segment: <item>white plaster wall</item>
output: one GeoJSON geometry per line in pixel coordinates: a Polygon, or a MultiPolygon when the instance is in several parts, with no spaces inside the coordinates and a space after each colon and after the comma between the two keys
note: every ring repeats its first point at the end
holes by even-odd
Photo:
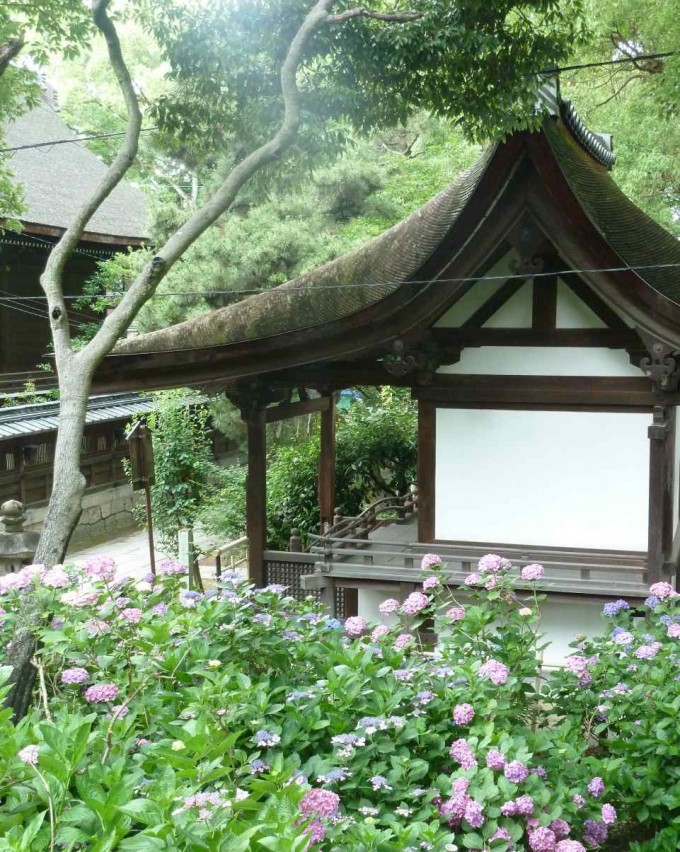
{"type": "Polygon", "coordinates": [[[557,286],[556,328],[602,328],[606,327],[603,321],[582,301],[576,295],[569,287],[559,280],[557,286]]]}
{"type": "Polygon", "coordinates": [[[652,419],[650,414],[456,409],[437,409],[436,435],[435,534],[439,539],[566,547],[637,550],[647,550],[649,451],[647,428],[652,419]]]}
{"type": "Polygon", "coordinates": [[[517,255],[513,252],[505,256],[486,273],[485,279],[479,281],[449,308],[447,312],[435,323],[435,327],[447,328],[460,326],[505,283],[506,276],[512,274],[511,267],[511,261],[517,255]]]}
{"type": "Polygon", "coordinates": [[[537,347],[480,347],[464,349],[459,362],[439,368],[438,373],[482,375],[532,375],[642,377],[643,373],[631,364],[625,351],[595,348],[537,347]]]}

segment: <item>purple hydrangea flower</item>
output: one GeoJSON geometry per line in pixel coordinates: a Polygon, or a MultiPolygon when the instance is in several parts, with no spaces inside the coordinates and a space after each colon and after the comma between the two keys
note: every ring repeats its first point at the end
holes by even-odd
{"type": "Polygon", "coordinates": [[[534,810],[534,802],[532,797],[528,795],[524,795],[515,799],[516,812],[521,815],[530,816],[534,810]]]}
{"type": "Polygon", "coordinates": [[[487,767],[497,771],[504,769],[506,762],[505,756],[497,749],[491,749],[486,756],[486,765],[487,767]]]}
{"type": "Polygon", "coordinates": [[[529,833],[529,846],[532,852],[554,852],[556,844],[556,836],[549,828],[539,827],[529,833]]]}
{"type": "Polygon", "coordinates": [[[250,762],[250,768],[252,773],[256,775],[264,773],[269,771],[270,765],[266,761],[259,759],[255,759],[250,762]]]}
{"type": "Polygon", "coordinates": [[[165,576],[180,575],[184,575],[188,572],[186,566],[175,560],[166,559],[161,562],[158,567],[158,573],[165,576]]]}
{"type": "Polygon", "coordinates": [[[65,684],[81,684],[88,680],[90,676],[86,669],[77,667],[63,670],[61,674],[61,681],[65,684]]]}
{"type": "Polygon", "coordinates": [[[460,738],[452,744],[449,753],[450,757],[460,764],[463,769],[469,769],[477,766],[477,762],[469,745],[465,739],[460,738]]]}
{"type": "Polygon", "coordinates": [[[153,615],[163,616],[167,613],[169,608],[167,604],[163,603],[159,603],[154,606],[151,611],[153,615]]]}
{"type": "Polygon", "coordinates": [[[464,818],[472,828],[481,828],[484,822],[483,811],[483,806],[479,803],[469,798],[465,806],[464,818]]]}
{"type": "Polygon", "coordinates": [[[570,826],[566,821],[560,818],[552,820],[548,826],[558,840],[567,837],[570,832],[570,826]]]}
{"type": "Polygon", "coordinates": [[[117,686],[113,684],[96,684],[85,690],[84,696],[87,701],[91,703],[102,703],[111,701],[117,697],[119,693],[119,690],[117,686]]]}
{"type": "Polygon", "coordinates": [[[581,794],[576,794],[572,796],[572,801],[577,807],[579,809],[583,808],[585,804],[585,799],[581,794]]]}
{"type": "Polygon", "coordinates": [[[656,655],[661,647],[661,643],[654,642],[648,645],[641,645],[635,652],[635,656],[639,659],[653,659],[656,655]]]}
{"type": "Polygon", "coordinates": [[[280,736],[267,730],[260,730],[254,735],[253,739],[257,746],[265,748],[272,747],[280,742],[280,736]]]}
{"type": "Polygon", "coordinates": [[[453,710],[453,720],[455,724],[460,726],[469,724],[475,716],[474,708],[470,704],[464,703],[455,706],[453,710]]]}
{"type": "Polygon", "coordinates": [[[340,799],[338,795],[331,791],[319,789],[311,789],[305,793],[298,806],[301,813],[307,816],[325,817],[328,818],[335,816],[338,811],[340,803],[340,799]]]}
{"type": "Polygon", "coordinates": [[[439,586],[440,586],[440,582],[438,578],[434,576],[426,578],[423,582],[423,591],[429,591],[439,586]]]}
{"type": "Polygon", "coordinates": [[[596,775],[589,783],[587,788],[590,795],[596,798],[599,798],[605,790],[605,786],[604,782],[602,778],[596,775]]]}
{"type": "Polygon", "coordinates": [[[496,660],[490,659],[483,664],[479,670],[479,676],[483,678],[488,678],[495,685],[502,685],[507,682],[509,674],[509,669],[503,664],[496,660]]]}
{"type": "Polygon", "coordinates": [[[537,563],[533,563],[524,567],[521,571],[521,579],[525,581],[537,581],[543,578],[545,573],[543,566],[537,563]]]}
{"type": "Polygon", "coordinates": [[[392,790],[392,788],[385,777],[381,775],[374,775],[369,780],[373,790],[376,791],[383,789],[388,791],[392,790]]]}
{"type": "Polygon", "coordinates": [[[610,804],[605,803],[602,807],[602,820],[606,825],[610,825],[614,824],[617,820],[617,813],[614,807],[610,804]]]}
{"type": "Polygon", "coordinates": [[[630,608],[628,603],[622,599],[616,600],[618,601],[605,603],[603,607],[603,614],[608,617],[611,617],[616,615],[622,611],[630,608]]]}
{"type": "Polygon", "coordinates": [[[453,621],[455,622],[461,620],[465,617],[465,612],[464,608],[460,607],[452,607],[446,611],[445,615],[453,621]]]}
{"type": "Polygon", "coordinates": [[[409,646],[414,640],[414,637],[410,634],[400,634],[395,641],[395,648],[398,650],[402,650],[409,646]]]}
{"type": "Polygon", "coordinates": [[[142,610],[138,608],[127,608],[122,610],[120,614],[122,618],[132,624],[136,624],[140,622],[143,616],[142,610]]]}
{"type": "Polygon", "coordinates": [[[560,840],[555,847],[555,852],[586,852],[585,847],[580,842],[572,840],[560,840]]]}
{"type": "Polygon", "coordinates": [[[479,560],[478,567],[479,573],[484,574],[491,574],[498,573],[508,568],[510,563],[505,559],[496,554],[491,553],[485,555],[479,560]]]}
{"type": "Polygon", "coordinates": [[[521,783],[527,778],[529,773],[527,767],[519,761],[513,761],[506,764],[504,768],[504,774],[507,779],[514,783],[521,783]]]}
{"type": "Polygon", "coordinates": [[[598,846],[603,844],[607,839],[608,834],[607,827],[604,822],[587,819],[584,823],[584,832],[583,836],[585,843],[591,846],[598,846]]]}

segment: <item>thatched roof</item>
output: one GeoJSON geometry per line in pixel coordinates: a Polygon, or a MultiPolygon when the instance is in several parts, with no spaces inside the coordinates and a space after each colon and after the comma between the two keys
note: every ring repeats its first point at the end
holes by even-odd
{"type": "MultiPolygon", "coordinates": [[[[53,141],[74,140],[67,144],[18,150],[12,154],[9,164],[17,183],[22,185],[26,210],[20,218],[28,232],[32,225],[65,230],[82,203],[101,181],[106,171],[106,165],[81,142],[59,115],[52,100],[45,95],[39,105],[8,126],[5,131],[8,147],[17,147],[53,141]]],[[[143,192],[128,182],[122,181],[96,212],[87,227],[87,234],[117,238],[121,244],[142,239],[146,236],[146,198],[143,192]]]]}

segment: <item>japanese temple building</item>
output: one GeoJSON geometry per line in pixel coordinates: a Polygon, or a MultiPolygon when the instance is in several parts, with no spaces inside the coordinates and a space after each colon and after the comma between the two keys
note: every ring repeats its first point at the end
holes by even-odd
{"type": "Polygon", "coordinates": [[[247,503],[251,574],[256,583],[275,580],[320,591],[335,608],[371,612],[386,593],[407,594],[419,582],[420,555],[432,550],[443,555],[454,586],[487,550],[509,556],[517,566],[538,561],[546,566],[546,624],[568,624],[570,634],[588,631],[606,598],[641,599],[652,581],[675,578],[680,550],[679,453],[680,243],[625,196],[609,174],[615,158],[609,137],[587,131],[570,104],[557,98],[538,132],[517,132],[485,153],[478,162],[411,216],[355,251],[275,289],[171,327],[122,341],[95,377],[97,392],[193,385],[225,390],[240,406],[249,436],[247,503]],[[368,514],[362,528],[333,517],[334,394],[350,386],[390,384],[409,387],[418,403],[418,495],[393,504],[401,523],[372,534],[368,514]],[[322,411],[322,455],[319,474],[320,509],[326,532],[311,553],[273,553],[266,548],[266,422],[309,411],[322,411]]]}

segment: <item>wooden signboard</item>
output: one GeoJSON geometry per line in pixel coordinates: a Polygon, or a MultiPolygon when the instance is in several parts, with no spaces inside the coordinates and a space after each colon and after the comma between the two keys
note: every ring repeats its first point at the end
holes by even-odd
{"type": "Polygon", "coordinates": [[[155,485],[153,444],[151,433],[146,424],[139,422],[133,427],[128,436],[128,440],[133,490],[140,490],[155,485]]]}

